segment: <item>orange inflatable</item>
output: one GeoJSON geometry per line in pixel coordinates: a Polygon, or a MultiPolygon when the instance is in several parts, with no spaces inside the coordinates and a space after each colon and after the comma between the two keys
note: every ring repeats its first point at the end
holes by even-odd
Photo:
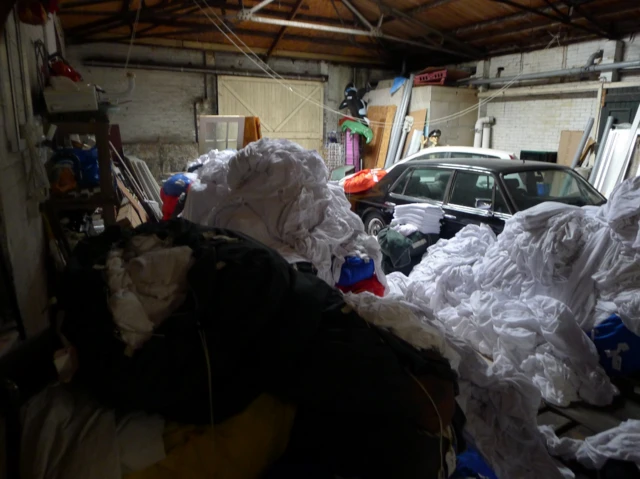
{"type": "Polygon", "coordinates": [[[373,187],[386,173],[386,171],[382,169],[365,169],[358,172],[351,177],[345,180],[344,185],[344,189],[345,193],[357,193],[365,191],[373,187]]]}

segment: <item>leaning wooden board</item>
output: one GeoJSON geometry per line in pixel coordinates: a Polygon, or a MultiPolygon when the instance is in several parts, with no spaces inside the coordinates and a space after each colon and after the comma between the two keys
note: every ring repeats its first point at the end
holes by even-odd
{"type": "Polygon", "coordinates": [[[365,146],[363,160],[363,165],[365,169],[370,168],[383,168],[389,146],[391,131],[397,108],[394,104],[390,106],[372,106],[368,108],[367,116],[371,123],[371,128],[374,135],[371,143],[365,146]]]}

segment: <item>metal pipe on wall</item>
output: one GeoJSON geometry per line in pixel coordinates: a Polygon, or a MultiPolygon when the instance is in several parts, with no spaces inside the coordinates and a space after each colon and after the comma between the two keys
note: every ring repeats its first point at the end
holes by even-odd
{"type": "Polygon", "coordinates": [[[483,125],[494,122],[496,118],[489,116],[485,116],[487,117],[482,117],[477,120],[474,127],[474,147],[478,148],[482,147],[483,129],[483,125]]]}
{"type": "Polygon", "coordinates": [[[602,138],[601,137],[600,143],[592,171],[589,177],[589,182],[593,184],[598,175],[598,171],[601,165],[602,160],[605,148],[614,120],[614,116],[609,116],[606,123],[602,138]]]}
{"type": "MultiPolygon", "coordinates": [[[[138,69],[160,71],[222,75],[247,77],[270,78],[272,77],[263,72],[244,71],[215,68],[205,68],[188,65],[183,66],[177,65],[150,63],[129,63],[128,69],[138,69]]],[[[125,62],[120,60],[97,60],[89,59],[82,62],[85,66],[116,68],[125,68],[125,62]]],[[[323,75],[291,74],[279,74],[280,77],[291,80],[306,80],[326,82],[329,76],[323,75]]]]}
{"type": "Polygon", "coordinates": [[[583,153],[588,140],[595,121],[592,116],[588,121],[581,139],[577,149],[573,160],[571,166],[572,169],[577,167],[579,161],[583,153]]]}
{"type": "Polygon", "coordinates": [[[394,162],[401,136],[404,122],[404,118],[407,114],[415,75],[411,74],[409,78],[405,83],[401,103],[396,112],[391,134],[389,147],[385,161],[385,168],[389,168],[394,162]]]}
{"type": "Polygon", "coordinates": [[[586,67],[581,67],[545,72],[534,73],[517,76],[482,79],[468,79],[459,81],[458,84],[463,85],[490,85],[498,83],[507,83],[513,81],[521,82],[522,81],[546,79],[547,78],[571,76],[600,72],[606,72],[615,70],[630,69],[635,69],[640,68],[640,60],[629,61],[607,64],[603,64],[586,67]]]}
{"type": "Polygon", "coordinates": [[[491,147],[491,127],[492,127],[491,123],[486,123],[483,125],[482,142],[482,148],[486,148],[487,149],[491,147]]]}

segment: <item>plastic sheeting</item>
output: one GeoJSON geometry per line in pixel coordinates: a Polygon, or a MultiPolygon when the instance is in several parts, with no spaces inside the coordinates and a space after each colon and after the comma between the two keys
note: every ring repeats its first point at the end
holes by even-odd
{"type": "Polygon", "coordinates": [[[337,283],[345,256],[358,256],[373,259],[378,279],[386,286],[386,281],[381,268],[382,255],[376,239],[366,234],[361,219],[352,211],[341,187],[327,183],[329,174],[324,162],[317,152],[305,149],[291,141],[262,139],[235,153],[212,152],[201,162],[205,165],[197,171],[202,184],[192,186],[183,213],[184,218],[201,224],[232,229],[246,234],[277,250],[290,262],[310,261],[318,271],[318,276],[331,285],[337,283]]]}

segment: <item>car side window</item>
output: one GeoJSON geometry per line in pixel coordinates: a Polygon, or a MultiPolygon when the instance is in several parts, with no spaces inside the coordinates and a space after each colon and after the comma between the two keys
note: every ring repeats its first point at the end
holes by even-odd
{"type": "Polygon", "coordinates": [[[409,170],[404,173],[396,184],[395,184],[390,192],[391,193],[400,195],[404,194],[404,191],[408,181],[411,176],[413,170],[409,170]]]}
{"type": "Polygon", "coordinates": [[[449,202],[450,204],[472,208],[476,208],[488,211],[492,211],[493,192],[495,181],[491,174],[462,171],[458,171],[455,178],[452,191],[449,202]]]}
{"type": "Polygon", "coordinates": [[[404,178],[397,184],[392,193],[400,194],[426,200],[443,201],[446,188],[451,175],[451,171],[439,168],[428,168],[415,168],[410,171],[405,182],[404,178]]]}

